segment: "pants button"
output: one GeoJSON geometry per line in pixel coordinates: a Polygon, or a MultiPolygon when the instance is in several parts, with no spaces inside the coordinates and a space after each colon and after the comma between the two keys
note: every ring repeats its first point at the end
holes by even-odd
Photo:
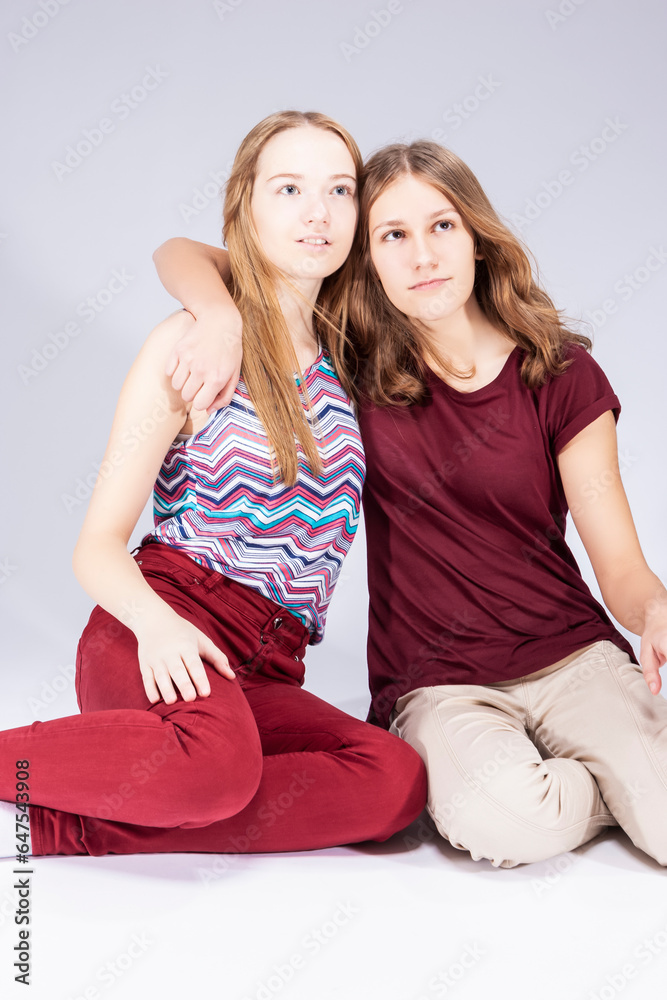
{"type": "Polygon", "coordinates": [[[282,617],[278,617],[274,620],[273,625],[274,629],[279,629],[283,624],[283,619],[282,617]]]}

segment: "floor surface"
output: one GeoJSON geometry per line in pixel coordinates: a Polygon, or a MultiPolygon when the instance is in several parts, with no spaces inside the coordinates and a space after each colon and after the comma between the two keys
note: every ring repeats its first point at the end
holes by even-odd
{"type": "Polygon", "coordinates": [[[35,859],[32,867],[31,982],[29,991],[12,981],[19,927],[13,922],[18,898],[14,862],[0,862],[0,978],[2,997],[28,996],[35,1000],[100,1000],[195,996],[225,1000],[431,1000],[442,997],[471,1000],[539,997],[543,1000],[609,1000],[622,994],[625,1000],[664,1000],[667,977],[667,896],[664,870],[636,850],[621,832],[613,830],[578,851],[547,862],[505,870],[469,858],[437,837],[424,817],[386,843],[287,855],[190,855],[35,859]]]}

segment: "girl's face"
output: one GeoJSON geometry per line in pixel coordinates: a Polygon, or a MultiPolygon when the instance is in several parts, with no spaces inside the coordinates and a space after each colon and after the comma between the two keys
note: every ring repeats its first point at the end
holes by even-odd
{"type": "Polygon", "coordinates": [[[269,261],[294,280],[312,279],[320,281],[342,266],[350,251],[357,222],[358,207],[354,161],[344,142],[334,133],[310,126],[301,126],[278,133],[267,142],[259,157],[251,201],[252,216],[264,253],[269,261]]]}
{"type": "Polygon", "coordinates": [[[475,262],[481,255],[476,252],[472,231],[445,195],[426,181],[409,174],[400,177],[379,196],[370,209],[369,226],[371,258],[386,294],[394,306],[409,317],[430,324],[452,317],[465,308],[473,293],[475,262]]]}

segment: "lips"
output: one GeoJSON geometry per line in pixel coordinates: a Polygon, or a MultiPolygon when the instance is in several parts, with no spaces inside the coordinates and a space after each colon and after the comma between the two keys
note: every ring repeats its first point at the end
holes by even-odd
{"type": "Polygon", "coordinates": [[[323,246],[330,245],[330,241],[326,237],[317,235],[312,235],[299,239],[297,242],[303,243],[308,245],[317,246],[323,246]]]}
{"type": "Polygon", "coordinates": [[[413,286],[409,286],[409,290],[428,290],[442,286],[449,278],[436,278],[428,281],[421,282],[413,286]]]}

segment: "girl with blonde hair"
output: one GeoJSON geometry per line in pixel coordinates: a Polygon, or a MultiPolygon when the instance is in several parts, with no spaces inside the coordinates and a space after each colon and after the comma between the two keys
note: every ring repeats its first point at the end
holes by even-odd
{"type": "Polygon", "coordinates": [[[424,806],[425,772],[418,755],[399,739],[340,711],[303,689],[305,647],[322,639],[330,597],[357,527],[365,461],[354,411],[331,363],[347,313],[349,254],[357,219],[357,178],[362,158],[347,131],[322,114],[283,112],[261,121],[240,144],[225,198],[225,234],[230,251],[233,295],[243,321],[244,367],[227,405],[211,415],[184,402],[165,374],[168,355],[194,321],[185,311],[174,314],[151,333],[124,383],[102,468],[75,553],[74,564],[79,580],[98,603],[80,641],[77,662],[77,694],[82,714],[0,732],[1,851],[39,854],[293,851],[388,837],[411,822],[424,806]],[[155,525],[132,556],[126,543],[153,488],[155,525]],[[136,425],[146,429],[140,440],[127,431],[136,425]]]}

